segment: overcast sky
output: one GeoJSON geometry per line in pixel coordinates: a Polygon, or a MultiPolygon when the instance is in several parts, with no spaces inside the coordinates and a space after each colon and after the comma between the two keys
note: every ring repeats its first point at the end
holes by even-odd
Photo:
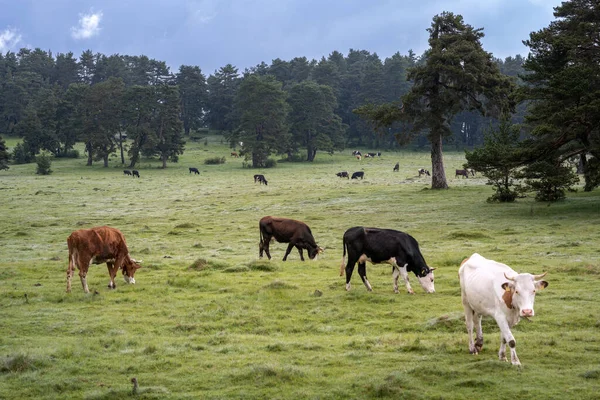
{"type": "Polygon", "coordinates": [[[15,51],[23,47],[39,48],[57,53],[73,52],[77,58],[87,49],[104,54],[143,55],[166,62],[175,73],[182,64],[199,66],[207,76],[229,63],[241,70],[278,58],[288,61],[295,57],[304,57],[317,60],[335,50],[347,55],[349,49],[364,50],[378,54],[382,60],[398,52],[405,55],[411,48],[418,56],[427,49],[428,29],[434,16],[444,11],[462,15],[466,23],[476,28],[484,28],[483,48],[499,59],[519,54],[526,56],[529,50],[521,43],[528,38],[530,32],[546,27],[554,20],[553,8],[560,4],[561,0],[0,0],[0,52],[15,51]]]}

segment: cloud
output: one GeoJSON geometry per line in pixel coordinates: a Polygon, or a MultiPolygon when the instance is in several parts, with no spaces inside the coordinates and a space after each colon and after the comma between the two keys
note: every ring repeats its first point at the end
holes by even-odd
{"type": "Polygon", "coordinates": [[[22,35],[18,33],[17,29],[12,28],[8,28],[1,32],[0,33],[0,53],[4,53],[8,51],[17,46],[17,44],[22,40],[22,35]]]}
{"type": "Polygon", "coordinates": [[[217,16],[217,3],[212,0],[203,0],[199,1],[191,1],[187,3],[188,17],[188,21],[193,24],[207,24],[217,16]]]}
{"type": "Polygon", "coordinates": [[[86,39],[90,38],[99,34],[100,30],[100,25],[103,15],[102,11],[93,13],[91,12],[88,14],[80,14],[80,18],[77,27],[71,27],[71,36],[75,39],[86,39]]]}

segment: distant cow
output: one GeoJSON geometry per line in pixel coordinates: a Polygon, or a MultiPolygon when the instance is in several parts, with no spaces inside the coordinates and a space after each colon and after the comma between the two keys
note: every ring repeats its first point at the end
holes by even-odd
{"type": "Polygon", "coordinates": [[[123,234],[117,229],[106,226],[102,226],[89,229],[84,229],[75,231],[68,237],[67,241],[69,253],[69,263],[67,273],[67,292],[71,292],[71,280],[76,266],[78,270],[84,292],[89,293],[86,277],[90,263],[97,264],[106,263],[108,268],[110,279],[108,287],[114,289],[116,286],[114,279],[118,270],[122,269],[125,281],[131,284],[135,283],[134,275],[136,271],[140,266],[138,262],[129,256],[128,249],[123,234]]]}
{"type": "Polygon", "coordinates": [[[467,168],[469,169],[466,169],[469,174],[471,174],[471,176],[475,176],[475,170],[471,168],[467,168]]]}
{"type": "Polygon", "coordinates": [[[469,338],[469,352],[477,355],[483,348],[483,338],[481,322],[483,316],[493,316],[501,331],[499,357],[500,361],[507,361],[506,354],[506,344],[508,343],[511,355],[511,364],[520,365],[516,350],[516,341],[510,329],[519,322],[521,317],[534,317],[534,309],[533,309],[536,292],[548,286],[548,282],[539,280],[547,274],[535,275],[527,273],[518,273],[506,265],[483,257],[476,253],[463,261],[459,269],[461,296],[465,314],[465,320],[469,338]],[[474,323],[476,323],[476,341],[473,340],[473,331],[474,323]]]}
{"type": "Polygon", "coordinates": [[[356,159],[360,161],[362,157],[360,154],[358,154],[354,157],[356,157],[356,159]]]}
{"type": "Polygon", "coordinates": [[[254,176],[254,183],[259,182],[259,184],[269,185],[268,184],[268,183],[264,176],[265,175],[257,174],[255,175],[254,176]]]}
{"type": "Polygon", "coordinates": [[[362,171],[357,171],[359,172],[354,172],[351,177],[351,179],[356,179],[360,178],[362,180],[364,177],[364,172],[362,171]]]}
{"type": "Polygon", "coordinates": [[[357,150],[356,150],[352,152],[352,155],[355,156],[362,156],[361,152],[357,150]]]}
{"type": "Polygon", "coordinates": [[[467,170],[463,169],[456,169],[455,172],[455,179],[458,176],[462,176],[468,179],[469,173],[467,170]]]}
{"type": "Polygon", "coordinates": [[[366,261],[373,263],[388,263],[392,265],[393,286],[394,292],[398,294],[398,277],[402,276],[408,293],[414,294],[409,282],[408,272],[413,272],[424,290],[428,293],[435,293],[433,268],[428,267],[420,251],[418,243],[413,237],[406,233],[390,229],[368,228],[360,226],[348,229],[343,235],[343,256],[340,268],[340,276],[346,273],[346,290],[350,290],[350,280],[356,263],[358,262],[358,272],[368,291],[373,291],[366,275],[366,261]],[[345,265],[346,253],[348,253],[348,261],[345,265]]]}
{"type": "Polygon", "coordinates": [[[378,153],[371,152],[367,153],[368,156],[372,158],[376,157],[378,155],[376,154],[378,153]]]}
{"type": "Polygon", "coordinates": [[[377,156],[380,157],[382,153],[381,152],[377,152],[377,156]]]}
{"type": "Polygon", "coordinates": [[[189,170],[190,175],[193,171],[194,174],[200,174],[198,169],[193,167],[190,167],[189,170]]]}
{"type": "Polygon", "coordinates": [[[230,153],[232,157],[238,158],[239,156],[237,152],[232,152],[230,153]]]}
{"type": "Polygon", "coordinates": [[[138,176],[136,177],[140,178],[139,172],[137,170],[133,170],[132,172],[132,176],[134,177],[138,176]]]}
{"type": "Polygon", "coordinates": [[[341,178],[348,178],[349,180],[349,175],[347,171],[344,171],[336,173],[336,177],[337,176],[341,178]]]}
{"type": "Polygon", "coordinates": [[[128,175],[131,176],[132,174],[130,170],[123,170],[124,175],[128,175]]]}
{"type": "Polygon", "coordinates": [[[423,174],[424,175],[430,176],[430,172],[427,170],[423,168],[422,168],[418,170],[418,175],[420,178],[423,174]]]}
{"type": "Polygon", "coordinates": [[[399,170],[399,162],[397,162],[394,167],[393,170],[394,172],[398,172],[399,170]]]}
{"type": "Polygon", "coordinates": [[[259,257],[263,257],[263,250],[269,259],[271,259],[269,248],[270,241],[274,238],[278,243],[289,243],[283,259],[285,262],[293,247],[297,247],[301,260],[304,261],[303,253],[303,249],[307,250],[310,259],[313,259],[324,250],[317,245],[310,229],[304,222],[290,219],[265,216],[259,222],[260,235],[259,252],[259,257]]]}

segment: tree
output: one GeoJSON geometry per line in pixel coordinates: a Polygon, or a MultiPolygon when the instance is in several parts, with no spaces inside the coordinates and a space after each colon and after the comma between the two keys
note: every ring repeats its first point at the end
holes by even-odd
{"type": "Polygon", "coordinates": [[[7,150],[6,144],[3,138],[1,136],[0,138],[0,170],[9,169],[8,163],[9,159],[9,154],[7,150]]]}
{"type": "Polygon", "coordinates": [[[179,118],[180,113],[179,102],[180,95],[176,86],[164,84],[156,86],[155,96],[156,96],[154,115],[152,124],[154,129],[154,139],[156,143],[153,150],[159,156],[162,163],[162,168],[166,168],[168,159],[177,162],[179,154],[183,154],[184,147],[184,143],[182,135],[182,124],[179,118]]]}
{"type": "Polygon", "coordinates": [[[256,168],[266,166],[269,155],[274,152],[281,153],[289,151],[290,141],[287,123],[288,106],[286,102],[286,93],[282,89],[282,84],[269,75],[265,76],[246,75],[240,85],[235,104],[240,114],[240,123],[230,139],[234,141],[243,143],[242,152],[247,158],[252,160],[252,167],[256,168]]]}
{"type": "Polygon", "coordinates": [[[513,202],[523,190],[515,181],[519,176],[519,169],[522,165],[522,160],[518,157],[519,147],[520,126],[511,124],[508,120],[504,119],[496,129],[491,127],[485,136],[484,142],[483,146],[465,154],[467,161],[465,168],[471,168],[479,172],[488,179],[487,184],[493,186],[495,193],[487,201],[509,202],[513,202]]]}
{"type": "Polygon", "coordinates": [[[181,114],[185,135],[189,136],[191,129],[197,129],[203,126],[203,120],[204,114],[203,109],[206,103],[207,91],[206,80],[199,67],[195,66],[196,67],[181,65],[175,81],[179,87],[181,114]]]}
{"type": "Polygon", "coordinates": [[[499,72],[497,64],[493,62],[491,54],[483,50],[480,40],[484,35],[481,29],[475,29],[463,22],[462,16],[447,12],[434,16],[430,29],[429,47],[424,56],[426,62],[411,69],[408,76],[414,83],[410,92],[403,96],[401,102],[390,103],[377,107],[372,105],[359,108],[357,112],[375,123],[376,128],[387,127],[400,120],[408,123],[408,135],[416,135],[424,130],[428,131],[428,138],[431,144],[432,176],[432,189],[448,189],[444,168],[442,147],[443,139],[451,135],[450,125],[454,116],[462,110],[475,110],[480,113],[499,114],[512,108],[509,96],[513,89],[512,81],[499,72]]]}
{"type": "Polygon", "coordinates": [[[344,142],[343,129],[340,117],[336,115],[334,111],[337,105],[337,101],[331,87],[324,85],[320,85],[312,81],[306,81],[295,85],[291,88],[288,100],[290,106],[289,121],[293,140],[296,145],[305,147],[307,151],[307,161],[313,162],[318,149],[331,153],[335,150],[342,149],[344,142]]]}
{"type": "Polygon", "coordinates": [[[36,169],[36,174],[43,175],[48,175],[52,173],[53,171],[49,168],[51,168],[51,163],[52,159],[50,154],[46,152],[43,152],[37,156],[36,157],[37,168],[36,169]]]}
{"type": "Polygon", "coordinates": [[[134,168],[139,161],[141,152],[153,147],[152,137],[153,133],[152,123],[152,119],[155,102],[154,88],[149,86],[139,86],[138,85],[127,88],[124,99],[123,117],[123,121],[127,128],[128,137],[132,143],[128,151],[128,155],[130,159],[129,168],[134,168]]]}
{"type": "Polygon", "coordinates": [[[553,165],[559,164],[572,157],[580,157],[586,182],[584,190],[589,191],[600,185],[600,81],[600,48],[597,43],[600,32],[600,2],[589,0],[565,1],[555,9],[554,15],[557,19],[546,28],[530,34],[530,39],[523,42],[530,48],[530,54],[523,67],[530,73],[520,76],[527,84],[521,88],[521,99],[532,101],[525,119],[531,127],[532,140],[526,144],[531,148],[529,162],[533,163],[546,160],[553,165]]]}
{"type": "Polygon", "coordinates": [[[226,66],[221,68],[213,75],[209,76],[207,81],[208,87],[208,100],[206,122],[212,129],[231,132],[235,127],[234,103],[239,85],[238,69],[228,63],[226,66]]]}

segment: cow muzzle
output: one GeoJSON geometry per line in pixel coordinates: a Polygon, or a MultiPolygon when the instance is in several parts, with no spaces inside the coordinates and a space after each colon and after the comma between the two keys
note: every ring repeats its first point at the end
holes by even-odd
{"type": "Polygon", "coordinates": [[[534,316],[534,312],[533,309],[522,309],[520,315],[521,313],[521,317],[532,317],[534,316]]]}
{"type": "Polygon", "coordinates": [[[124,281],[127,283],[131,284],[135,284],[135,278],[127,276],[128,275],[124,275],[124,281]]]}

